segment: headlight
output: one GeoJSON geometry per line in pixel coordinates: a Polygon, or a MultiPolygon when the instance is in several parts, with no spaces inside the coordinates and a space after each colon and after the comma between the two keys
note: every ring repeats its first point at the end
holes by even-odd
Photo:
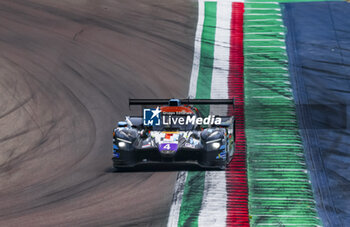
{"type": "Polygon", "coordinates": [[[221,144],[220,142],[215,142],[211,144],[212,148],[215,149],[219,149],[221,144]]]}
{"type": "Polygon", "coordinates": [[[121,149],[122,148],[126,146],[126,143],[124,142],[119,142],[118,145],[121,149]]]}
{"type": "Polygon", "coordinates": [[[216,139],[214,140],[208,141],[206,142],[208,150],[218,150],[220,148],[222,139],[216,139]]]}
{"type": "Polygon", "coordinates": [[[118,142],[118,146],[121,148],[127,147],[126,146],[127,144],[131,144],[133,142],[119,138],[117,138],[118,142]]]}

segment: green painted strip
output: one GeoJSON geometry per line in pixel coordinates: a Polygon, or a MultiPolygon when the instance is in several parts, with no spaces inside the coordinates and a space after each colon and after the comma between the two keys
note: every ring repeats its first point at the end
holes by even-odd
{"type": "MultiPolygon", "coordinates": [[[[322,224],[317,216],[313,194],[306,169],[301,138],[299,135],[292,92],[288,72],[288,59],[286,54],[284,36],[285,32],[280,9],[278,2],[272,3],[264,3],[265,0],[248,0],[245,5],[244,28],[245,82],[245,111],[247,146],[247,155],[249,195],[249,210],[251,218],[250,225],[269,226],[273,225],[280,226],[288,225],[303,226],[316,226],[322,224]]],[[[291,2],[282,0],[281,2],[291,2]]]]}
{"type": "Polygon", "coordinates": [[[214,55],[215,33],[216,27],[216,2],[205,2],[205,16],[204,20],[203,31],[201,41],[201,52],[199,73],[198,77],[197,86],[197,91],[196,98],[210,98],[210,94],[212,78],[213,67],[214,55]]]}
{"type": "MultiPolygon", "coordinates": [[[[212,78],[214,55],[215,34],[216,26],[216,2],[205,2],[203,30],[201,40],[201,50],[199,70],[197,85],[196,98],[210,98],[212,78]]],[[[188,173],[184,190],[180,212],[178,226],[198,226],[198,218],[202,202],[205,179],[205,171],[194,171],[188,173]]],[[[209,106],[197,106],[204,115],[209,115],[209,106]]]]}
{"type": "MultiPolygon", "coordinates": [[[[203,29],[201,40],[201,50],[199,70],[198,76],[197,87],[196,98],[210,98],[211,91],[212,77],[214,57],[215,34],[216,28],[216,16],[217,2],[205,2],[204,18],[203,29]]],[[[198,106],[199,110],[205,115],[209,115],[209,106],[198,106]]]]}
{"type": "Polygon", "coordinates": [[[188,172],[188,174],[184,191],[182,204],[180,210],[180,215],[178,225],[181,226],[198,226],[198,217],[200,209],[202,202],[204,186],[205,172],[203,171],[196,171],[192,172],[188,172]]]}

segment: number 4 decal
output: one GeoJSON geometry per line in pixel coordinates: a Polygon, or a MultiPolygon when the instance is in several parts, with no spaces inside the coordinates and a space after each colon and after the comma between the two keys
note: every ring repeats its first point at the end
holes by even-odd
{"type": "Polygon", "coordinates": [[[164,149],[168,149],[169,151],[170,147],[170,144],[166,144],[164,147],[164,149]]]}

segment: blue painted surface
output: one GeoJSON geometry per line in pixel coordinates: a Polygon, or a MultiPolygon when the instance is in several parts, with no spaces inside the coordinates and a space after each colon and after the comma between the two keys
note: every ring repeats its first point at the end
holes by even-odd
{"type": "Polygon", "coordinates": [[[287,28],[287,47],[292,84],[296,104],[299,123],[303,140],[308,168],[311,178],[318,211],[325,226],[348,226],[350,222],[350,129],[349,124],[350,112],[347,106],[350,102],[350,4],[345,2],[316,2],[312,3],[293,3],[283,4],[284,10],[284,21],[287,28]]]}

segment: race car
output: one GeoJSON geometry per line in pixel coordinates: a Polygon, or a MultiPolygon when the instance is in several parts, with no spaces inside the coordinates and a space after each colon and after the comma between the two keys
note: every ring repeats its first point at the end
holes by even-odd
{"type": "Polygon", "coordinates": [[[229,99],[155,99],[129,99],[129,105],[152,106],[157,106],[157,108],[150,109],[144,108],[142,117],[126,116],[125,120],[118,122],[117,127],[113,129],[113,168],[120,169],[134,167],[140,164],[151,163],[191,163],[206,168],[225,169],[231,160],[234,153],[235,143],[234,117],[212,116],[203,117],[198,105],[226,105],[233,106],[233,100],[229,99]]]}

